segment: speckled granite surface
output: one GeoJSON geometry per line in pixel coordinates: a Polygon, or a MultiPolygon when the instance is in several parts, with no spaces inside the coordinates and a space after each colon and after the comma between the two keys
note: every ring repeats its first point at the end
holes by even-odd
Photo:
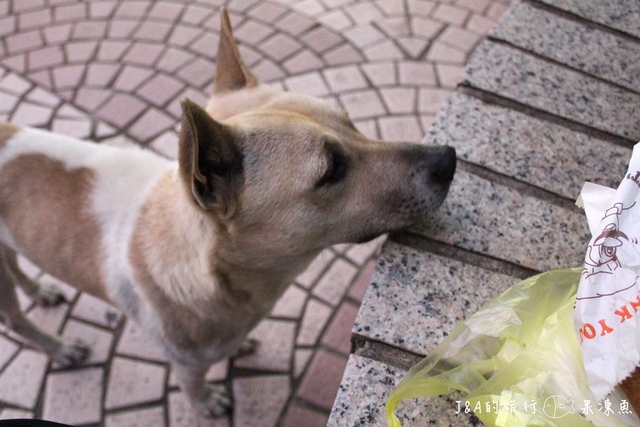
{"type": "MultiPolygon", "coordinates": [[[[514,4],[491,33],[490,36],[510,43],[524,49],[557,61],[593,75],[636,91],[640,91],[640,45],[621,34],[613,33],[586,23],[559,16],[525,2],[514,4]]],[[[635,28],[640,28],[640,15],[636,15],[635,28]]],[[[635,6],[631,12],[640,10],[640,4],[634,0],[635,6]]]]}
{"type": "Polygon", "coordinates": [[[426,143],[455,146],[459,158],[545,189],[572,200],[576,199],[585,180],[614,188],[625,171],[631,154],[631,148],[613,144],[609,142],[505,107],[489,104],[463,93],[455,93],[450,98],[427,135],[426,143]]]}
{"type": "MultiPolygon", "coordinates": [[[[616,187],[625,173],[633,144],[640,139],[640,99],[637,55],[640,50],[640,9],[636,0],[525,0],[512,6],[489,39],[480,43],[461,77],[462,84],[445,104],[423,142],[427,144],[447,144],[456,147],[460,162],[449,196],[437,214],[409,234],[395,235],[384,246],[353,329],[356,340],[330,420],[330,426],[382,426],[385,400],[411,362],[435,348],[457,321],[472,313],[510,285],[535,272],[581,265],[590,236],[584,214],[573,204],[585,180],[616,187]]],[[[477,420],[455,418],[452,397],[410,403],[398,412],[405,426],[479,425],[477,420]]]]}
{"type": "Polygon", "coordinates": [[[455,324],[475,312],[487,301],[494,298],[520,280],[510,276],[493,272],[455,260],[435,255],[427,251],[413,248],[392,242],[387,242],[378,261],[378,266],[359,312],[353,330],[356,334],[422,355],[427,355],[453,328],[455,324]]]}
{"type": "MultiPolygon", "coordinates": [[[[339,390],[329,422],[327,427],[387,427],[384,404],[390,392],[400,381],[404,374],[403,370],[380,362],[356,355],[351,355],[346,368],[343,382],[339,390]]],[[[414,427],[460,427],[478,425],[472,421],[470,416],[458,411],[455,398],[449,397],[436,397],[422,400],[406,400],[401,403],[396,413],[403,425],[414,427]]]]}
{"type": "Polygon", "coordinates": [[[548,113],[577,122],[583,125],[624,137],[633,140],[640,140],[640,120],[638,120],[638,105],[640,105],[640,95],[602,81],[598,79],[525,53],[515,48],[485,40],[477,49],[466,69],[462,79],[465,84],[542,110],[548,113]]]}
{"type": "Polygon", "coordinates": [[[640,37],[640,11],[637,0],[617,0],[613,1],[609,0],[538,0],[541,2],[550,5],[579,16],[586,20],[595,22],[616,30],[640,37]]]}
{"type": "Polygon", "coordinates": [[[512,188],[459,169],[448,196],[437,215],[424,227],[414,230],[414,232],[430,237],[447,244],[500,259],[539,271],[581,265],[584,259],[584,251],[589,240],[588,228],[583,213],[576,206],[562,207],[536,197],[524,194],[512,188]]]}

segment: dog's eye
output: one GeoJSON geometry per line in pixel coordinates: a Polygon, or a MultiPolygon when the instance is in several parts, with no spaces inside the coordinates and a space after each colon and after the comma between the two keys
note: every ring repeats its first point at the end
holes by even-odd
{"type": "Polygon", "coordinates": [[[348,166],[348,157],[333,147],[332,149],[329,149],[327,164],[327,169],[321,179],[317,182],[316,187],[324,187],[333,185],[343,180],[347,174],[348,166]]]}

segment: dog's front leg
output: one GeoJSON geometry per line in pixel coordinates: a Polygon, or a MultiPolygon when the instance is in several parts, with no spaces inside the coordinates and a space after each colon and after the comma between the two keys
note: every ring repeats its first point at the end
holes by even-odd
{"type": "Polygon", "coordinates": [[[202,415],[206,417],[220,417],[231,412],[232,408],[232,403],[231,398],[224,385],[217,385],[207,384],[205,380],[205,375],[209,367],[208,365],[192,365],[174,361],[171,365],[182,390],[187,396],[193,407],[202,415]]]}

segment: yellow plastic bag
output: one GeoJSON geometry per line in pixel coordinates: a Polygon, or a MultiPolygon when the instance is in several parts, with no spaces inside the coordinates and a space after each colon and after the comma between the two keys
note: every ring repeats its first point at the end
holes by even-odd
{"type": "Polygon", "coordinates": [[[596,402],[588,386],[573,322],[572,311],[582,268],[547,272],[520,282],[489,303],[468,319],[456,325],[451,334],[426,358],[411,369],[388,399],[386,411],[388,424],[393,427],[402,426],[394,412],[400,400],[410,398],[422,398],[448,394],[458,389],[466,395],[457,410],[474,413],[487,426],[630,426],[616,417],[629,409],[623,404],[613,405],[596,402]]]}

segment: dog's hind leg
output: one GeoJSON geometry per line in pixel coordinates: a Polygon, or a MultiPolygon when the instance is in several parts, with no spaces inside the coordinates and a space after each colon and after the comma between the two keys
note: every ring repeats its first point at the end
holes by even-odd
{"type": "Polygon", "coordinates": [[[67,339],[57,336],[52,336],[42,331],[25,317],[20,308],[16,292],[16,286],[23,275],[16,277],[15,273],[17,271],[16,253],[4,245],[0,244],[0,318],[7,327],[42,350],[63,367],[70,366],[78,363],[87,357],[89,353],[88,347],[80,341],[67,339]]]}
{"type": "Polygon", "coordinates": [[[46,307],[54,306],[66,301],[64,294],[55,286],[50,284],[44,284],[33,280],[24,274],[19,267],[17,262],[17,258],[14,252],[14,256],[9,256],[7,259],[7,266],[16,284],[18,284],[36,304],[46,307]]]}

